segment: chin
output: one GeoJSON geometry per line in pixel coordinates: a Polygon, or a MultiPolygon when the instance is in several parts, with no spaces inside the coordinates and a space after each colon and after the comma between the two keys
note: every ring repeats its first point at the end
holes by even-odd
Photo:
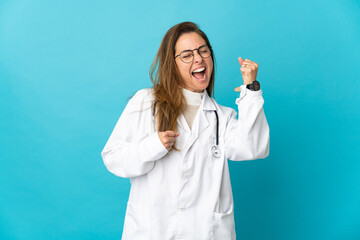
{"type": "Polygon", "coordinates": [[[208,85],[208,82],[207,84],[198,86],[196,86],[196,89],[201,92],[207,89],[208,85]]]}

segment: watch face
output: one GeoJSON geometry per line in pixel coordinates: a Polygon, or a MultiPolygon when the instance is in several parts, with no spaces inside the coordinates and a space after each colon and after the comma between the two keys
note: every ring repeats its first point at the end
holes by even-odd
{"type": "Polygon", "coordinates": [[[254,81],[253,86],[254,90],[257,91],[260,89],[260,85],[258,81],[254,81]]]}
{"type": "Polygon", "coordinates": [[[255,80],[255,81],[250,84],[246,85],[246,88],[252,90],[252,91],[256,91],[260,90],[260,84],[259,82],[255,80]]]}

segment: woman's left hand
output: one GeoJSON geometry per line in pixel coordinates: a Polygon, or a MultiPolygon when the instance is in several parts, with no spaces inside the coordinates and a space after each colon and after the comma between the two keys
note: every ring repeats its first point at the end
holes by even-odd
{"type": "MultiPolygon", "coordinates": [[[[245,85],[249,84],[256,80],[258,68],[258,64],[248,59],[243,60],[240,56],[238,59],[238,60],[241,66],[240,70],[242,74],[243,82],[244,86],[245,85]]],[[[238,87],[234,89],[238,92],[240,91],[240,87],[238,87]]]]}

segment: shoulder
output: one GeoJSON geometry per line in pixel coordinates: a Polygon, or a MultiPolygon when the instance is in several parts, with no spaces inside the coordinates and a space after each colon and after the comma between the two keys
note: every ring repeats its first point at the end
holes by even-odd
{"type": "Polygon", "coordinates": [[[153,96],[153,88],[145,88],[147,89],[142,89],[137,91],[131,99],[131,100],[129,101],[134,102],[153,101],[154,97],[153,96]]]}
{"type": "Polygon", "coordinates": [[[131,112],[136,111],[143,111],[149,108],[151,108],[154,98],[153,92],[153,88],[145,88],[147,89],[142,89],[136,92],[131,98],[128,103],[126,107],[126,110],[131,112]]]}
{"type": "Polygon", "coordinates": [[[222,104],[217,103],[215,99],[211,98],[211,99],[216,107],[217,111],[219,111],[220,112],[222,116],[229,116],[237,112],[233,109],[233,108],[221,105],[222,104]]]}

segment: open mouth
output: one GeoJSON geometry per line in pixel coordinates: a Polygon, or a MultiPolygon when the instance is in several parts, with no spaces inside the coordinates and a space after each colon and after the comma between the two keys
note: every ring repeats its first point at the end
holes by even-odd
{"type": "Polygon", "coordinates": [[[192,75],[198,80],[205,80],[206,76],[206,68],[204,67],[197,69],[192,72],[192,75]]]}

